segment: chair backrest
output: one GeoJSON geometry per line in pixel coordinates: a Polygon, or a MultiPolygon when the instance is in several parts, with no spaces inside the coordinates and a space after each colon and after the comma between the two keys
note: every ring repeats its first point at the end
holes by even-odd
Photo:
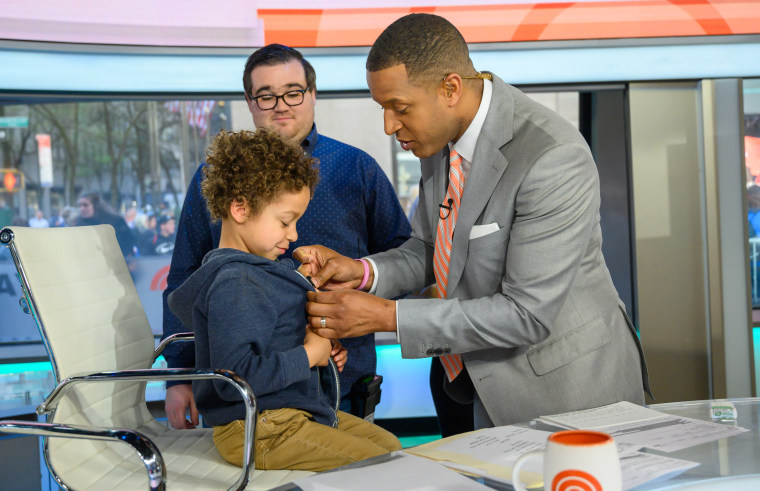
{"type": "Polygon", "coordinates": [[[114,230],[110,225],[37,229],[21,227],[9,228],[12,232],[11,252],[15,257],[28,302],[49,352],[58,382],[67,377],[85,372],[107,371],[149,367],[154,343],[151,329],[116,238],[114,230]]]}
{"type": "MultiPolygon", "coordinates": [[[[41,229],[14,227],[4,229],[3,243],[7,242],[18,271],[26,298],[47,348],[58,382],[70,376],[107,371],[150,368],[154,346],[153,335],[113,229],[110,225],[41,229]]],[[[56,423],[137,428],[152,419],[145,404],[144,383],[120,383],[103,382],[80,384],[72,387],[60,401],[50,421],[56,423]]],[[[106,444],[81,440],[53,439],[47,443],[49,452],[57,455],[55,459],[70,461],[59,467],[72,467],[105,450],[106,444]]]]}

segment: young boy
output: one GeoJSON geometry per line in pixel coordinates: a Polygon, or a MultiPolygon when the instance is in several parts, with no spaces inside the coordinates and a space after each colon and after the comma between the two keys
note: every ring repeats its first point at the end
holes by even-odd
{"type": "MultiPolygon", "coordinates": [[[[259,406],[254,449],[256,469],[297,469],[321,471],[402,448],[397,438],[382,428],[337,409],[339,393],[337,373],[325,377],[331,355],[341,369],[346,359],[345,351],[306,328],[306,292],[315,290],[290,260],[276,261],[297,238],[296,223],[308,206],[318,178],[316,163],[300,149],[285,143],[275,134],[261,129],[255,132],[219,133],[209,149],[202,190],[212,219],[221,219],[220,247],[206,254],[202,266],[169,296],[169,307],[187,327],[195,332],[196,367],[230,369],[252,385],[259,406]]],[[[193,393],[200,413],[214,428],[214,443],[224,459],[237,465],[243,465],[244,403],[231,385],[216,381],[193,381],[193,393]]]]}

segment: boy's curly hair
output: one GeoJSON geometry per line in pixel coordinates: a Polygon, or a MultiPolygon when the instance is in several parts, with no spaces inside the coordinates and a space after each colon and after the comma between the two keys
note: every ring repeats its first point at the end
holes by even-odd
{"type": "Polygon", "coordinates": [[[250,131],[229,132],[222,130],[214,139],[208,149],[203,181],[201,186],[212,220],[218,220],[227,217],[233,200],[246,200],[252,217],[256,215],[283,191],[298,192],[305,186],[309,187],[312,197],[318,178],[317,160],[307,156],[302,149],[282,141],[277,134],[265,129],[259,129],[254,132],[250,131]]]}

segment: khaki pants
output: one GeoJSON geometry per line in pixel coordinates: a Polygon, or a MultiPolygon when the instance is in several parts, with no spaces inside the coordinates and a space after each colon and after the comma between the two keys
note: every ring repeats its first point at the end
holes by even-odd
{"type": "MultiPolygon", "coordinates": [[[[313,421],[311,413],[291,408],[262,411],[258,416],[254,445],[255,467],[259,469],[293,469],[315,471],[323,471],[402,448],[399,440],[391,433],[373,424],[345,412],[338,411],[339,422],[336,429],[313,421]]],[[[213,437],[216,448],[224,459],[233,464],[242,466],[244,434],[244,421],[238,420],[225,425],[214,427],[213,437]]]]}

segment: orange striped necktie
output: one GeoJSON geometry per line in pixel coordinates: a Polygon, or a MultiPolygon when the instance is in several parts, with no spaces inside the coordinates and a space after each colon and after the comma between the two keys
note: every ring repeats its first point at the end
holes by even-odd
{"type": "MultiPolygon", "coordinates": [[[[440,213],[434,250],[434,271],[439,298],[448,298],[447,287],[453,235],[464,186],[464,176],[461,168],[462,157],[452,148],[450,152],[449,183],[444,200],[444,205],[439,208],[440,213]]],[[[463,370],[463,363],[460,354],[441,355],[440,359],[450,382],[463,370]]]]}

